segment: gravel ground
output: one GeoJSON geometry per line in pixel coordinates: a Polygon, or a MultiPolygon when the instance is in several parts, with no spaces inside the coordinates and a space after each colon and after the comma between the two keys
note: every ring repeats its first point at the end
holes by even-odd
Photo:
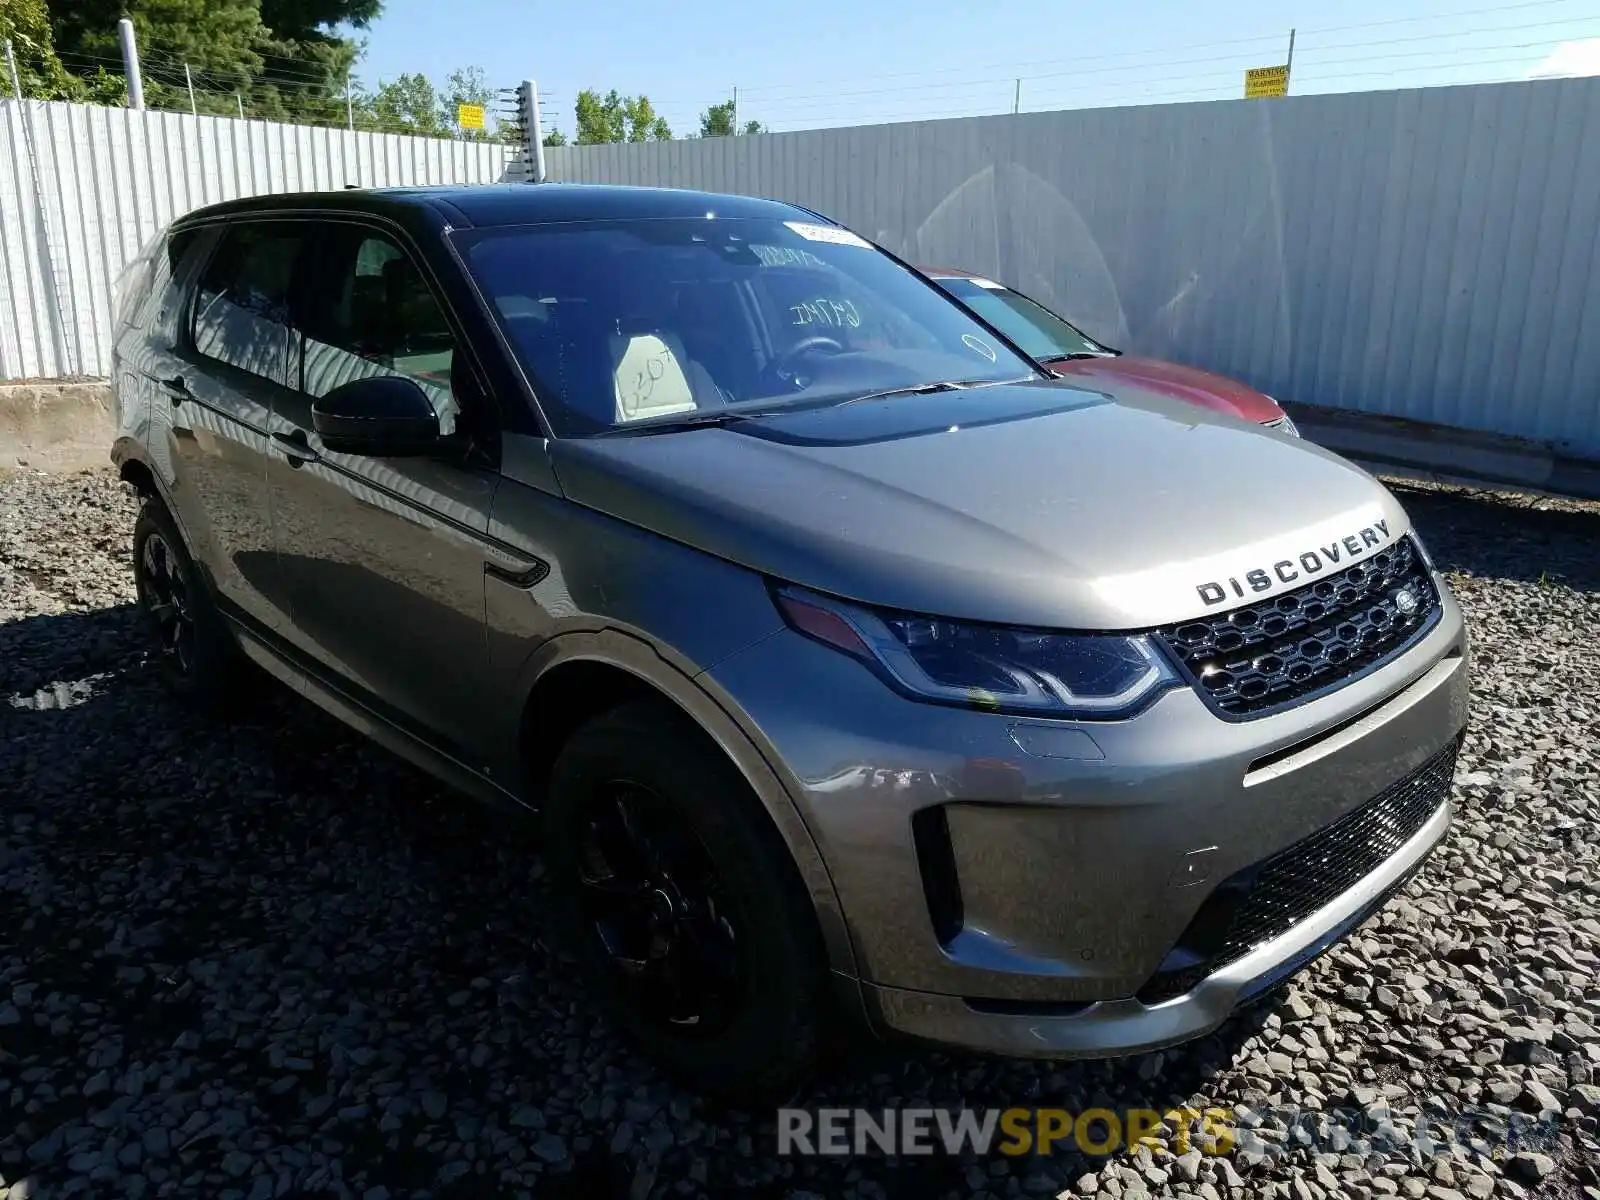
{"type": "Polygon", "coordinates": [[[256,1200],[277,1196],[785,1196],[1240,1195],[1398,1197],[1599,1196],[1600,876],[1600,507],[1410,487],[1403,494],[1439,563],[1450,571],[1475,633],[1478,706],[1457,776],[1458,820],[1448,842],[1402,896],[1282,995],[1193,1046],[1110,1064],[1056,1067],[889,1051],[860,1057],[800,1101],[812,1105],[1221,1107],[1254,1133],[1230,1156],[1174,1155],[1168,1128],[1155,1150],[1114,1157],[780,1159],[770,1115],[721,1111],[669,1087],[590,1014],[567,969],[543,947],[538,855],[520,836],[285,692],[250,721],[219,725],[172,704],[144,664],[127,561],[134,502],[107,472],[0,480],[0,1195],[193,1196],[256,1200]],[[1465,1119],[1453,1145],[1419,1145],[1415,1117],[1426,1107],[1465,1119]],[[1371,1118],[1351,1134],[1328,1126],[1343,1108],[1371,1118]],[[1508,1145],[1508,1129],[1543,1112],[1547,1122],[1508,1145]]]}

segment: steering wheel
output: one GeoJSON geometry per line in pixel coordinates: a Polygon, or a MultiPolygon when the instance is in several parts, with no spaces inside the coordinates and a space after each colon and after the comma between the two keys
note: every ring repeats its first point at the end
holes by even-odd
{"type": "Polygon", "coordinates": [[[838,339],[821,334],[804,337],[767,367],[768,371],[778,379],[799,391],[810,385],[809,381],[798,374],[799,361],[802,357],[817,351],[827,351],[834,354],[845,354],[845,347],[838,339]]]}

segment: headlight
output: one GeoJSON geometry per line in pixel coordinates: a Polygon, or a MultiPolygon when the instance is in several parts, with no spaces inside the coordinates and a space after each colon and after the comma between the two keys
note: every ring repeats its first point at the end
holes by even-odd
{"type": "Polygon", "coordinates": [[[1297,428],[1289,416],[1285,415],[1282,417],[1266,423],[1267,427],[1297,438],[1301,436],[1297,428]]]}
{"type": "Polygon", "coordinates": [[[904,694],[922,700],[977,709],[1059,717],[1108,718],[1128,716],[1164,690],[1181,682],[1169,663],[1145,636],[1067,634],[964,622],[903,613],[874,611],[792,586],[778,586],[773,593],[781,611],[794,630],[858,658],[904,694]]]}

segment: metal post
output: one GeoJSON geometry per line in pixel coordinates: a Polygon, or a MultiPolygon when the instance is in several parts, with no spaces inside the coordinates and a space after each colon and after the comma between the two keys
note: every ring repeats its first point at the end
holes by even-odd
{"type": "Polygon", "coordinates": [[[1020,77],[1015,80],[1014,102],[1013,111],[1013,115],[1018,114],[1020,107],[1020,88],[1021,82],[1020,77]]]}
{"type": "Polygon", "coordinates": [[[1286,65],[1285,88],[1286,95],[1292,79],[1292,68],[1296,30],[1291,27],[1286,65]]]}
{"type": "Polygon", "coordinates": [[[530,162],[533,168],[534,183],[543,183],[546,178],[546,172],[542,128],[541,108],[536,81],[530,79],[524,84],[528,89],[530,98],[529,113],[531,153],[530,162]]]}
{"type": "MultiPolygon", "coordinates": [[[[45,192],[41,181],[33,105],[24,104],[20,76],[11,40],[7,39],[4,44],[11,85],[21,109],[23,143],[28,161],[33,200],[38,224],[37,231],[38,257],[33,262],[39,269],[50,309],[50,325],[58,373],[65,374],[69,369],[65,330],[66,318],[61,296],[65,290],[62,277],[57,271],[54,249],[52,245],[45,192]]],[[[76,348],[76,361],[69,366],[74,371],[81,370],[82,350],[81,339],[76,348]]],[[[24,239],[24,263],[28,261],[27,249],[28,239],[24,239]]],[[[69,258],[67,278],[71,278],[69,258]]],[[[80,340],[82,331],[75,331],[80,340]]]]}
{"type": "Polygon", "coordinates": [[[732,102],[733,106],[732,117],[732,133],[737,136],[740,132],[739,116],[738,89],[736,85],[732,92],[732,102]]]}
{"type": "Polygon", "coordinates": [[[118,23],[118,30],[128,91],[128,107],[138,110],[144,110],[145,106],[135,32],[132,20],[123,17],[118,23]]]}
{"type": "Polygon", "coordinates": [[[23,95],[20,78],[11,40],[7,39],[5,43],[5,53],[10,76],[10,80],[14,98],[19,101],[23,100],[23,95]]]}
{"type": "Polygon", "coordinates": [[[189,66],[186,62],[184,65],[186,84],[189,96],[191,107],[191,115],[198,116],[197,108],[191,74],[189,66]]]}
{"type": "Polygon", "coordinates": [[[346,86],[347,116],[347,125],[350,131],[354,131],[353,105],[352,82],[351,77],[347,71],[346,86]]]}
{"type": "Polygon", "coordinates": [[[245,114],[242,99],[242,94],[236,91],[236,99],[238,110],[239,119],[245,119],[245,114]]]}

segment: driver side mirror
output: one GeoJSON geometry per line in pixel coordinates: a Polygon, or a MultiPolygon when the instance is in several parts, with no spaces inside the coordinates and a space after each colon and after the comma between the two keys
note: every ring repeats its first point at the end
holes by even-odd
{"type": "Polygon", "coordinates": [[[421,387],[412,380],[401,376],[379,376],[358,379],[341,385],[312,403],[312,425],[329,451],[378,457],[418,456],[438,451],[443,444],[437,413],[421,387]]]}

